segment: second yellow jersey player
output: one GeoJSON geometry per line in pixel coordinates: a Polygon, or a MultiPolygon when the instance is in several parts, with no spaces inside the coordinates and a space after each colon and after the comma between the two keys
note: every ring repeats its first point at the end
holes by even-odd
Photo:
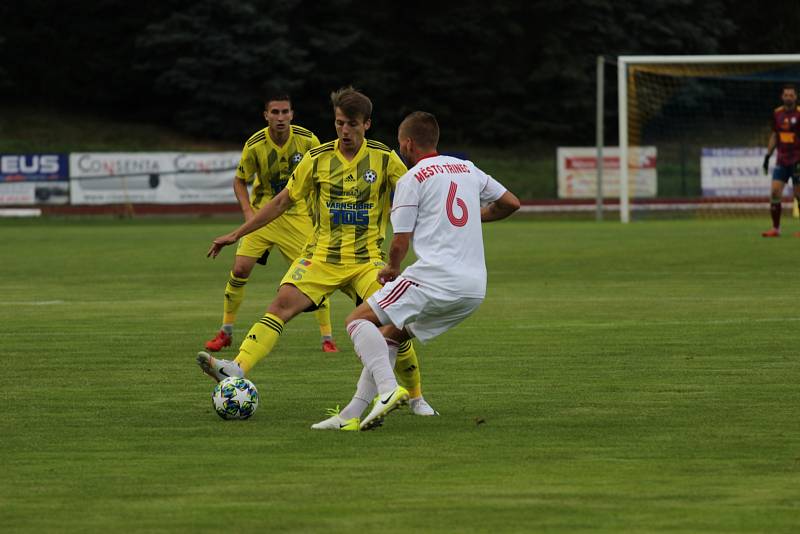
{"type": "MultiPolygon", "coordinates": [[[[252,189],[249,196],[249,204],[255,212],[285,187],[292,172],[308,150],[319,145],[317,137],[307,129],[291,124],[287,140],[282,146],[278,146],[269,136],[269,126],[250,138],[245,145],[236,175],[237,179],[246,183],[252,182],[252,189]]],[[[259,229],[243,238],[237,247],[237,255],[258,258],[276,246],[284,257],[291,262],[299,256],[314,228],[308,206],[304,199],[300,199],[273,224],[259,229]]]]}
{"type": "MultiPolygon", "coordinates": [[[[255,213],[283,189],[295,168],[309,150],[319,145],[319,140],[311,131],[291,123],[293,112],[289,95],[276,93],[266,99],[264,116],[269,126],[253,134],[245,144],[234,181],[234,190],[246,220],[252,218],[255,213]],[[251,192],[247,191],[247,184],[251,184],[251,192]]],[[[248,235],[239,244],[234,262],[225,288],[222,325],[216,336],[205,344],[206,349],[215,352],[231,344],[234,324],[244,296],[245,288],[255,263],[265,264],[267,257],[275,247],[289,263],[299,257],[307,240],[314,231],[309,207],[304,199],[300,199],[275,222],[248,235]]],[[[323,352],[337,352],[331,333],[330,311],[326,301],[320,305],[316,313],[322,339],[323,352]]]]}

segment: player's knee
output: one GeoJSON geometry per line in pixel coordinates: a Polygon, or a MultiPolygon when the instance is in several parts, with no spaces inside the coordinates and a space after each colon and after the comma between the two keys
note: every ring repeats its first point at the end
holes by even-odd
{"type": "Polygon", "coordinates": [[[302,311],[303,307],[293,299],[284,297],[279,295],[270,305],[267,311],[279,317],[285,322],[292,318],[302,311]]]}
{"type": "Polygon", "coordinates": [[[345,320],[345,327],[351,323],[356,320],[369,320],[373,322],[371,317],[373,313],[370,307],[366,303],[362,303],[362,304],[358,306],[349,314],[345,320]]]}
{"type": "Polygon", "coordinates": [[[404,329],[399,329],[392,325],[385,325],[380,327],[380,330],[383,335],[385,339],[390,340],[399,346],[401,344],[412,338],[404,329]]]}
{"type": "Polygon", "coordinates": [[[253,264],[249,261],[240,261],[238,256],[231,270],[234,277],[241,278],[248,278],[251,273],[253,268],[253,264]]]}
{"type": "Polygon", "coordinates": [[[354,313],[356,312],[351,312],[346,318],[344,322],[346,328],[349,329],[350,325],[355,321],[359,319],[359,317],[354,313]]]}
{"type": "Polygon", "coordinates": [[[250,269],[246,269],[241,267],[234,266],[233,270],[232,268],[232,273],[234,277],[241,278],[248,278],[250,274],[250,269]]]}

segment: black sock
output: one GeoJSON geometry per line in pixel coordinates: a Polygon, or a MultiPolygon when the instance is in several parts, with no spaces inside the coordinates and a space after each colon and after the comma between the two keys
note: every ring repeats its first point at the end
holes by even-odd
{"type": "Polygon", "coordinates": [[[770,205],[770,212],[774,229],[780,229],[780,223],[782,208],[781,202],[780,201],[776,202],[772,202],[770,205]]]}

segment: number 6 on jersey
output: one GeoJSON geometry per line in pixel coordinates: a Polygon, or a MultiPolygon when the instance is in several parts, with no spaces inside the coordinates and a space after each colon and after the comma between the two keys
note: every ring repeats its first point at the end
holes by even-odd
{"type": "Polygon", "coordinates": [[[446,204],[446,207],[448,218],[452,225],[456,227],[462,227],[468,222],[468,210],[466,204],[461,198],[457,198],[456,195],[458,186],[455,182],[451,182],[446,204]],[[461,216],[456,218],[453,208],[454,203],[457,204],[461,211],[461,216]]]}

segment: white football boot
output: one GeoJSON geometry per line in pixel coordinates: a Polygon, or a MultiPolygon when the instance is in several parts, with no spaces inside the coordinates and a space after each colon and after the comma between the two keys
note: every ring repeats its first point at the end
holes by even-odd
{"type": "Polygon", "coordinates": [[[424,398],[421,396],[409,399],[409,407],[412,412],[416,415],[423,416],[436,416],[440,415],[439,412],[432,408],[424,398]]]}
{"type": "Polygon", "coordinates": [[[244,371],[235,362],[228,360],[215,358],[205,351],[198,352],[196,360],[198,364],[204,372],[217,382],[220,382],[226,378],[231,377],[244,378],[244,371]]]}
{"type": "Polygon", "coordinates": [[[343,418],[339,415],[339,406],[335,408],[326,410],[330,416],[329,418],[317,423],[311,425],[311,429],[320,430],[331,430],[354,431],[359,431],[359,418],[354,418],[347,420],[343,418]]]}
{"type": "Polygon", "coordinates": [[[371,430],[381,425],[385,416],[386,415],[397,408],[406,404],[409,397],[408,391],[403,387],[398,385],[392,392],[384,396],[379,396],[374,403],[371,412],[360,422],[360,430],[371,430]]]}

